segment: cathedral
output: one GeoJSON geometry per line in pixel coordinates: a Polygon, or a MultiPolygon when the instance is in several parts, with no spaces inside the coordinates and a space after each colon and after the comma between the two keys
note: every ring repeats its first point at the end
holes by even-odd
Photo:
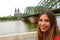
{"type": "Polygon", "coordinates": [[[22,14],[21,13],[18,7],[18,9],[15,8],[14,16],[22,17],[21,16],[22,14]]]}

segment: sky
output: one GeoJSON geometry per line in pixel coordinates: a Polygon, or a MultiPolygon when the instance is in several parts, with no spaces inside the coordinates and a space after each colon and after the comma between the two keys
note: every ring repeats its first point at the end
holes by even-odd
{"type": "Polygon", "coordinates": [[[13,17],[14,13],[16,7],[17,10],[19,7],[20,12],[23,13],[25,8],[29,6],[37,6],[37,4],[41,1],[39,0],[0,0],[0,17],[12,15],[13,17]]]}

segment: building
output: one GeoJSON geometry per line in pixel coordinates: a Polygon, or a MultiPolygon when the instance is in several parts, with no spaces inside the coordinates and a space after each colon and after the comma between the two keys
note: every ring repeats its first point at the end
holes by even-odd
{"type": "Polygon", "coordinates": [[[14,16],[17,16],[18,18],[19,20],[22,15],[18,7],[18,9],[15,8],[14,16]]]}

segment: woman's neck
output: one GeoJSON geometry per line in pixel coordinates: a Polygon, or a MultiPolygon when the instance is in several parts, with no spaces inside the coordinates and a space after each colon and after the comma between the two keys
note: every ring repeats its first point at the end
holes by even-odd
{"type": "Polygon", "coordinates": [[[43,38],[43,40],[47,40],[46,39],[48,35],[46,32],[43,32],[42,36],[43,38]]]}
{"type": "Polygon", "coordinates": [[[43,31],[43,40],[45,40],[45,33],[43,31]]]}

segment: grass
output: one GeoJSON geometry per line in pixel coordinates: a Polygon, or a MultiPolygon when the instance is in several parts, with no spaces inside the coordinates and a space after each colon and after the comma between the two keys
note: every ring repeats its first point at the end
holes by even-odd
{"type": "Polygon", "coordinates": [[[60,16],[60,13],[54,15],[59,16],[60,16]]]}

